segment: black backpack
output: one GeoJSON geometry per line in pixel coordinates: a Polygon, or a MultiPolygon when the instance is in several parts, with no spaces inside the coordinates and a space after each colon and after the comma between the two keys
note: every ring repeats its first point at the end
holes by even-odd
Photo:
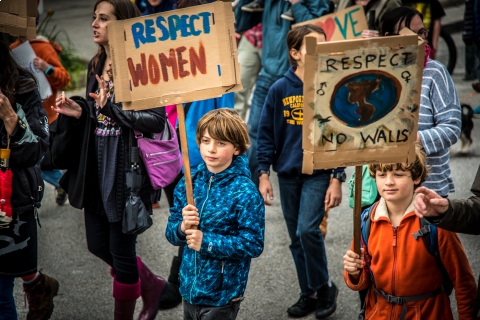
{"type": "MultiPolygon", "coordinates": [[[[436,295],[444,291],[448,297],[452,292],[453,288],[453,284],[441,260],[438,248],[438,231],[436,226],[429,224],[424,218],[420,218],[420,229],[415,233],[411,235],[417,240],[421,237],[428,251],[434,258],[442,276],[442,287],[436,290],[421,295],[406,297],[398,297],[386,294],[386,293],[376,288],[373,274],[370,269],[370,262],[365,257],[365,261],[369,269],[372,282],[371,286],[379,296],[380,295],[390,303],[399,304],[404,305],[400,319],[404,319],[406,314],[406,302],[422,300],[436,295]]],[[[374,203],[361,214],[361,239],[365,249],[367,252],[371,223],[371,213],[376,203],[374,203]]],[[[363,320],[365,308],[365,303],[359,318],[363,320]]]]}

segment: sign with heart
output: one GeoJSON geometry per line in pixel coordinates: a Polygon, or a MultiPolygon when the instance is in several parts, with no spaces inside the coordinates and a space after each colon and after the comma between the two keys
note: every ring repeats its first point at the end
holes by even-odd
{"type": "Polygon", "coordinates": [[[361,37],[362,31],[369,28],[368,27],[364,12],[362,5],[356,5],[338,12],[323,16],[319,18],[307,21],[293,25],[292,28],[302,25],[309,24],[315,24],[322,28],[326,32],[327,41],[334,41],[352,39],[361,37]]]}

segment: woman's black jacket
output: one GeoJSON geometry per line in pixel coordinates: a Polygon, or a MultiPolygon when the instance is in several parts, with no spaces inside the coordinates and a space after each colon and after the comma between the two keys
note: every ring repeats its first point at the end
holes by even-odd
{"type": "MultiPolygon", "coordinates": [[[[44,156],[48,148],[48,120],[35,81],[30,77],[23,74],[16,85],[15,90],[15,100],[16,104],[11,107],[16,111],[18,118],[18,122],[10,138],[10,146],[11,152],[9,164],[13,174],[11,204],[13,211],[18,213],[40,207],[43,194],[44,183],[41,177],[40,166],[40,162],[44,156]]],[[[1,148],[7,148],[7,134],[3,121],[0,120],[0,136],[1,148]]]]}
{"type": "MultiPolygon", "coordinates": [[[[95,74],[101,75],[106,58],[104,54],[100,60],[93,75],[89,76],[87,82],[86,99],[79,97],[72,97],[82,108],[82,116],[78,120],[61,114],[51,127],[52,140],[51,153],[53,166],[60,169],[68,169],[59,183],[68,194],[70,204],[76,208],[96,211],[101,204],[97,168],[97,157],[95,147],[95,138],[94,131],[97,121],[94,106],[95,100],[88,95],[97,89],[98,85],[95,74]]],[[[129,137],[135,129],[143,133],[156,133],[163,132],[166,119],[165,108],[159,108],[140,111],[122,110],[122,103],[113,103],[109,102],[102,108],[101,113],[110,118],[121,126],[124,145],[118,152],[117,156],[122,156],[129,159],[129,137]]],[[[152,189],[150,181],[142,163],[141,172],[144,177],[140,195],[145,206],[151,210],[151,203],[150,194],[152,189]]],[[[119,220],[124,209],[128,193],[125,185],[116,186],[123,192],[123,200],[118,202],[119,206],[116,210],[118,216],[112,220],[119,220]]],[[[116,169],[117,174],[124,176],[130,165],[130,161],[125,161],[125,167],[116,169]]],[[[91,69],[92,63],[91,61],[87,70],[91,69]]]]}

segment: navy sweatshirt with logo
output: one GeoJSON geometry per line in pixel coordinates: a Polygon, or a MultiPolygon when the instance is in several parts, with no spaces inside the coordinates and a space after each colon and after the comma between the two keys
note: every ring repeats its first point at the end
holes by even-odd
{"type": "MultiPolygon", "coordinates": [[[[262,112],[258,130],[257,147],[257,157],[259,165],[259,170],[269,170],[271,165],[273,165],[273,170],[282,175],[292,175],[296,176],[302,174],[303,151],[302,146],[303,106],[303,83],[297,76],[293,67],[290,67],[283,77],[274,83],[269,90],[262,112]]],[[[315,170],[313,174],[325,174],[335,172],[343,172],[345,168],[338,168],[334,170],[315,170]]]]}

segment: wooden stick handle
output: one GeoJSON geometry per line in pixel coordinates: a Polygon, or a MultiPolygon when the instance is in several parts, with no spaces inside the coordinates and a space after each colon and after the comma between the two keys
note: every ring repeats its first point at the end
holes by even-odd
{"type": "Polygon", "coordinates": [[[189,158],[185,122],[185,116],[184,111],[183,104],[177,104],[176,107],[178,117],[180,138],[181,144],[182,157],[183,161],[185,182],[186,186],[187,200],[188,204],[195,205],[194,200],[191,174],[189,158]]]}
{"type": "Polygon", "coordinates": [[[355,166],[355,182],[354,205],[353,213],[354,223],[354,252],[360,255],[360,246],[361,224],[361,208],[362,186],[362,166],[355,166]]]}

